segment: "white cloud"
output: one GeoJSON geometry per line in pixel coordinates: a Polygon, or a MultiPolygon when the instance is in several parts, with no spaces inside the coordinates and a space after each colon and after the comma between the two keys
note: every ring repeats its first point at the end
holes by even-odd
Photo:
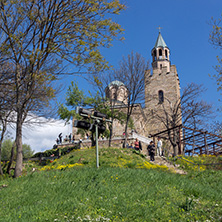
{"type": "MultiPolygon", "coordinates": [[[[31,149],[35,151],[35,153],[38,152],[44,151],[48,149],[52,149],[54,144],[56,144],[56,140],[60,132],[61,134],[62,132],[63,138],[72,132],[71,124],[65,125],[65,121],[61,120],[54,120],[53,122],[49,123],[43,123],[39,126],[34,124],[31,126],[27,127],[23,127],[23,137],[22,142],[31,146],[31,149]]],[[[9,130],[12,132],[12,136],[16,137],[15,136],[15,130],[9,130]]]]}

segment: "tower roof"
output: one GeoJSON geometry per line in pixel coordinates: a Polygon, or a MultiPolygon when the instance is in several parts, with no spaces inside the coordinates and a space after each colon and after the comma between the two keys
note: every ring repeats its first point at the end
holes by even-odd
{"type": "Polygon", "coordinates": [[[116,81],[111,81],[113,82],[109,83],[108,87],[113,86],[111,85],[123,86],[121,85],[125,86],[124,83],[120,82],[122,81],[114,80],[116,81]]]}
{"type": "Polygon", "coordinates": [[[168,47],[167,46],[164,40],[163,39],[163,38],[160,32],[159,33],[159,34],[156,42],[154,47],[156,48],[161,47],[166,48],[164,47],[168,47]]]}

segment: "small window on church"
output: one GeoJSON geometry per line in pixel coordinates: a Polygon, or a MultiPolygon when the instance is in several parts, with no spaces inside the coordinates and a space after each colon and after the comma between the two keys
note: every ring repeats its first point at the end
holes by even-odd
{"type": "Polygon", "coordinates": [[[159,59],[162,59],[162,49],[159,49],[159,59]]]}
{"type": "Polygon", "coordinates": [[[159,104],[162,104],[164,101],[164,93],[161,89],[158,93],[159,95],[159,104]]]}
{"type": "Polygon", "coordinates": [[[165,58],[168,59],[168,54],[166,49],[165,52],[165,58]]]}
{"type": "Polygon", "coordinates": [[[162,64],[160,64],[160,69],[162,69],[162,64]]]}
{"type": "Polygon", "coordinates": [[[154,50],[153,55],[153,61],[157,60],[156,59],[156,50],[154,50]]]}

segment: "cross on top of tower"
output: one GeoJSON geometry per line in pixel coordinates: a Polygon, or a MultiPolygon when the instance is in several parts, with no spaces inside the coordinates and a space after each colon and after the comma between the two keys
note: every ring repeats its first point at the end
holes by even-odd
{"type": "Polygon", "coordinates": [[[159,29],[159,34],[161,31],[162,27],[159,26],[157,29],[159,29]]]}

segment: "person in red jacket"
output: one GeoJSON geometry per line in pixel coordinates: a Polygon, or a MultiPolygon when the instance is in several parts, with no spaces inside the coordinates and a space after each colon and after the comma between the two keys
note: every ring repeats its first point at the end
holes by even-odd
{"type": "Polygon", "coordinates": [[[134,143],[134,147],[136,151],[139,151],[140,150],[138,138],[136,138],[136,141],[134,143]]]}

